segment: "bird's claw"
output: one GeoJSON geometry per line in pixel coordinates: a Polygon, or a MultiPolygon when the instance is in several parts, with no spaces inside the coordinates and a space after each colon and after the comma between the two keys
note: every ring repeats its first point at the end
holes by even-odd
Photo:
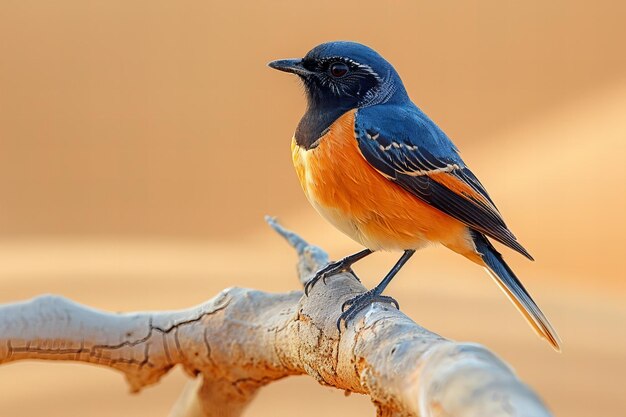
{"type": "Polygon", "coordinates": [[[390,304],[394,305],[399,311],[399,304],[394,298],[378,294],[374,290],[370,290],[344,302],[341,307],[342,312],[337,321],[337,328],[341,333],[341,324],[342,322],[346,324],[351,320],[356,317],[359,313],[372,304],[378,302],[390,304]]]}
{"type": "MultiPolygon", "coordinates": [[[[304,286],[304,291],[306,296],[308,296],[311,290],[316,283],[321,279],[325,286],[327,282],[327,278],[336,275],[340,273],[348,272],[356,277],[352,270],[350,266],[346,266],[341,260],[336,262],[332,262],[327,265],[316,272],[315,276],[306,282],[304,286]]],[[[357,280],[361,281],[357,277],[357,280]]]]}

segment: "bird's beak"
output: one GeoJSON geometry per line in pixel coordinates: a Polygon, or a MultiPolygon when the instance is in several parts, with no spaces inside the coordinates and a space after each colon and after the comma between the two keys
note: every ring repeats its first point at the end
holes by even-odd
{"type": "Polygon", "coordinates": [[[297,74],[297,75],[304,76],[311,74],[311,72],[303,67],[302,63],[302,59],[284,59],[282,60],[278,60],[268,63],[269,67],[280,71],[297,74]]]}

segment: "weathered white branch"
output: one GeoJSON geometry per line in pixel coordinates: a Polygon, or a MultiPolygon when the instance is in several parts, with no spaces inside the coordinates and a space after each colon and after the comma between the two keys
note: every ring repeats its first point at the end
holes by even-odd
{"type": "MultiPolygon", "coordinates": [[[[419,326],[401,312],[388,305],[374,304],[339,334],[336,324],[342,302],[366,289],[350,274],[341,274],[315,286],[308,298],[299,291],[283,294],[270,294],[254,290],[237,288],[227,289],[211,300],[188,310],[121,314],[98,311],[57,296],[44,296],[25,302],[0,306],[0,363],[24,359],[42,359],[83,361],[112,367],[124,373],[134,391],[157,382],[172,366],[181,365],[190,375],[198,375],[198,381],[190,385],[172,411],[171,416],[239,416],[261,386],[286,376],[307,373],[321,383],[340,389],[369,395],[376,406],[380,416],[541,417],[550,415],[538,397],[519,380],[507,365],[480,345],[449,341],[419,326]]],[[[301,284],[329,260],[326,253],[268,219],[271,226],[288,240],[299,254],[298,270],[301,284]]]]}

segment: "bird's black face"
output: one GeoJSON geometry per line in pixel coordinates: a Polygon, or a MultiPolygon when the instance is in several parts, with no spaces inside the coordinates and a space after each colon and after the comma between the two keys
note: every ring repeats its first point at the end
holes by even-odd
{"type": "Polygon", "coordinates": [[[347,109],[358,107],[366,102],[383,80],[369,66],[355,61],[347,57],[318,57],[307,55],[301,62],[302,67],[309,72],[301,77],[306,89],[309,100],[318,105],[322,104],[340,107],[347,109]]]}
{"type": "Polygon", "coordinates": [[[341,108],[345,110],[359,107],[372,99],[382,83],[381,77],[368,65],[360,63],[348,57],[336,56],[318,57],[310,53],[302,59],[282,60],[271,62],[270,67],[283,71],[297,74],[302,80],[306,90],[309,105],[319,108],[341,108]]]}

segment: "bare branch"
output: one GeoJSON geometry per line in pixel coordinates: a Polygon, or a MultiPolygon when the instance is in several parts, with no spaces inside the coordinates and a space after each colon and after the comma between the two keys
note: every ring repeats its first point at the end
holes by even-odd
{"type": "MultiPolygon", "coordinates": [[[[340,274],[329,280],[327,285],[317,284],[308,298],[300,291],[283,294],[270,294],[248,289],[230,288],[202,305],[182,311],[121,314],[100,312],[59,297],[45,296],[26,302],[0,307],[0,363],[29,358],[83,361],[105,365],[124,372],[134,391],[155,382],[173,366],[180,364],[191,375],[201,375],[196,383],[187,389],[172,411],[171,417],[196,416],[200,409],[204,416],[239,416],[261,386],[286,376],[307,373],[322,384],[371,396],[380,416],[545,417],[550,415],[537,396],[518,379],[508,366],[486,349],[476,344],[451,342],[417,325],[401,312],[387,305],[375,304],[361,314],[340,335],[335,326],[342,302],[366,289],[350,274],[340,274]]],[[[328,262],[327,254],[269,218],[267,222],[297,250],[300,283],[304,283],[312,273],[328,262]]]]}
{"type": "Polygon", "coordinates": [[[178,332],[189,327],[195,327],[198,322],[226,307],[229,301],[226,293],[222,293],[213,299],[199,306],[186,310],[171,312],[151,312],[120,314],[102,312],[79,304],[60,296],[46,295],[24,302],[0,306],[0,363],[26,359],[71,360],[103,365],[122,371],[126,376],[133,391],[156,382],[173,366],[180,363],[184,356],[181,350],[178,332]]]}

